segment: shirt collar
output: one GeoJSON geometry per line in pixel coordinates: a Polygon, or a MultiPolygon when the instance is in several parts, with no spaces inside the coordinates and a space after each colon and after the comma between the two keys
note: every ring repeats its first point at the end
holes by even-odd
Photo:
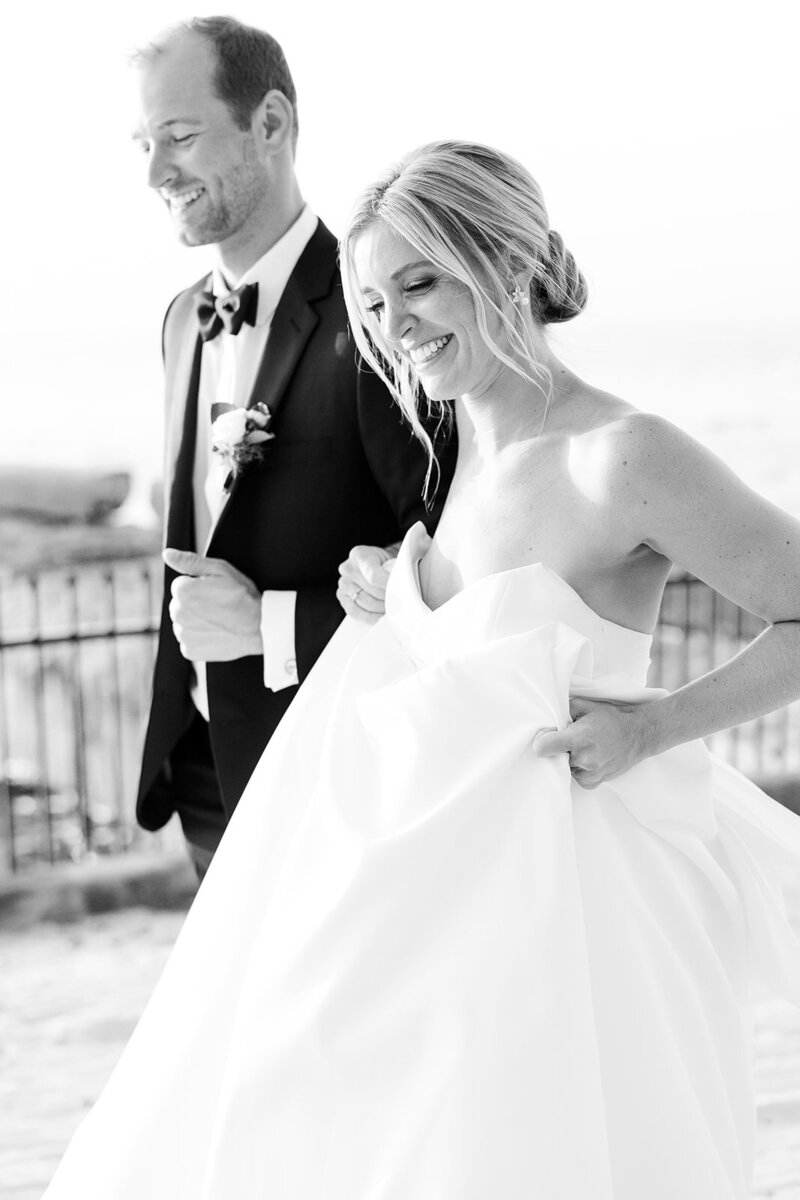
{"type": "MultiPolygon", "coordinates": [[[[318,219],[307,204],[294,223],[274,245],[244,273],[236,286],[257,282],[259,286],[256,324],[264,324],[271,320],[290,277],[303,251],[317,228],[318,219]]],[[[212,269],[212,290],[215,296],[225,295],[231,290],[218,267],[212,269]]]]}

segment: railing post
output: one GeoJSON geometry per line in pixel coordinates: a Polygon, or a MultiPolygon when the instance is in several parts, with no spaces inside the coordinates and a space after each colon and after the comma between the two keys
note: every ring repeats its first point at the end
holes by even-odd
{"type": "Polygon", "coordinates": [[[31,574],[28,577],[31,593],[34,622],[37,637],[34,642],[36,666],[35,673],[36,681],[34,706],[36,714],[36,728],[37,766],[41,772],[41,794],[45,803],[48,856],[50,863],[55,862],[53,821],[50,801],[51,793],[49,751],[46,704],[47,674],[45,658],[45,645],[41,638],[42,627],[41,576],[31,574]]]}
{"type": "MultiPolygon", "coordinates": [[[[120,638],[113,638],[110,648],[113,678],[113,707],[117,752],[115,756],[116,806],[118,829],[123,849],[127,849],[129,840],[124,804],[124,796],[125,784],[123,776],[124,732],[122,714],[122,697],[123,693],[119,657],[120,638]]],[[[115,570],[111,567],[105,577],[109,598],[111,624],[114,629],[118,627],[118,614],[115,570]]]]}
{"type": "Polygon", "coordinates": [[[67,579],[70,601],[73,693],[72,697],[74,717],[74,767],[79,819],[83,833],[85,852],[91,852],[93,845],[93,832],[89,798],[88,777],[86,762],[86,731],[82,671],[79,591],[77,577],[73,572],[67,579]]]}
{"type": "Polygon", "coordinates": [[[8,723],[9,711],[5,663],[4,634],[4,610],[6,595],[4,585],[0,581],[0,763],[2,763],[2,777],[0,781],[0,797],[6,817],[8,856],[8,865],[12,873],[17,869],[15,816],[12,788],[7,773],[11,766],[10,744],[8,723]]]}

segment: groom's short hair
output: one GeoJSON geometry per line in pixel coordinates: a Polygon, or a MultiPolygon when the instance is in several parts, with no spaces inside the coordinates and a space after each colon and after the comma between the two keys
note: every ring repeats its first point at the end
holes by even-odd
{"type": "Polygon", "coordinates": [[[239,129],[249,128],[253,113],[268,91],[278,90],[290,101],[293,113],[293,139],[296,143],[299,127],[298,122],[296,90],[286,58],[280,44],[269,33],[224,16],[195,17],[172,26],[158,41],[134,54],[134,61],[149,61],[158,56],[175,36],[188,32],[201,36],[213,46],[217,62],[214,85],[217,97],[226,103],[239,129]]]}

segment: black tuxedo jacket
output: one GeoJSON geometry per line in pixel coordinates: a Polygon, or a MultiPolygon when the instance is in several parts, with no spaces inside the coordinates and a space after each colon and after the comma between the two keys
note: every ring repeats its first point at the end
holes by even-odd
{"type": "MultiPolygon", "coordinates": [[[[259,589],[297,590],[295,637],[299,678],[302,682],[344,615],[335,598],[339,566],[354,544],[389,545],[419,518],[433,529],[452,473],[453,447],[439,454],[443,477],[431,513],[426,512],[421,496],[427,458],[377,376],[356,363],[354,344],[349,335],[333,235],[320,223],[300,258],[277,307],[249,405],[262,401],[271,408],[274,439],[265,444],[262,462],[249,464],[235,481],[206,551],[243,571],[259,589]]],[[[195,313],[196,296],[208,283],[205,278],[175,298],[163,326],[167,405],[166,544],[181,549],[196,550],[192,490],[201,348],[195,313]]],[[[263,749],[297,691],[295,686],[274,693],[263,685],[261,656],[251,656],[230,662],[207,664],[211,740],[226,811],[232,811],[263,749]]],[[[173,813],[168,755],[195,715],[189,692],[191,666],[181,655],[167,611],[174,572],[166,568],[164,601],[137,807],[138,820],[147,829],[159,829],[173,813]]]]}

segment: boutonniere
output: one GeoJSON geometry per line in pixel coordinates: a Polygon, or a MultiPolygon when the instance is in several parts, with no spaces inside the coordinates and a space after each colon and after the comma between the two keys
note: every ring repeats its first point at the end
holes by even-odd
{"type": "Polygon", "coordinates": [[[269,429],[272,416],[267,404],[261,403],[246,409],[223,403],[214,403],[212,407],[212,448],[214,453],[218,454],[227,467],[229,473],[225,485],[227,491],[233,481],[248,464],[261,460],[265,443],[276,436],[269,429]]]}

